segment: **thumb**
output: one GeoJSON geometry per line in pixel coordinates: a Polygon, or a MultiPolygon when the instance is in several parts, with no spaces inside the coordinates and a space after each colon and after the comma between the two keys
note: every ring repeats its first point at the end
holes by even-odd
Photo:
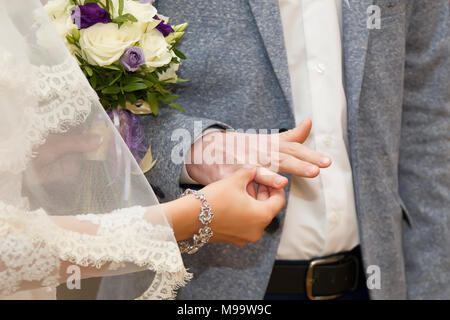
{"type": "Polygon", "coordinates": [[[286,202],[285,193],[283,189],[268,188],[270,195],[267,199],[263,201],[264,205],[264,206],[268,207],[271,211],[274,218],[280,211],[281,211],[286,204],[286,202]]]}
{"type": "Polygon", "coordinates": [[[307,118],[301,122],[297,127],[286,132],[280,134],[281,139],[282,139],[289,142],[296,142],[303,143],[308,137],[310,133],[312,127],[312,123],[311,119],[307,118]]]}
{"type": "Polygon", "coordinates": [[[89,134],[85,135],[81,135],[74,137],[73,138],[71,142],[71,146],[66,147],[67,149],[63,151],[69,152],[71,151],[74,152],[81,152],[79,153],[94,151],[98,149],[102,143],[103,141],[103,136],[98,135],[94,134],[89,134]]]}
{"type": "Polygon", "coordinates": [[[236,171],[233,177],[235,179],[240,182],[244,185],[247,186],[249,182],[253,181],[255,178],[257,170],[256,167],[242,167],[236,171]]]}

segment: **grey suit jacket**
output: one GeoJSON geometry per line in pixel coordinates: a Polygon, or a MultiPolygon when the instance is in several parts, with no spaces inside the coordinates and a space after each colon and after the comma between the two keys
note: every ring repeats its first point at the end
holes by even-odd
{"type": "MultiPolygon", "coordinates": [[[[373,299],[434,298],[450,298],[449,185],[450,181],[449,78],[449,0],[351,0],[343,3],[345,89],[348,102],[348,132],[361,244],[365,267],[376,264],[381,270],[381,288],[369,291],[373,299]],[[373,4],[381,8],[381,29],[367,29],[367,8],[373,4]]],[[[174,22],[188,21],[190,25],[182,47],[188,58],[182,68],[182,77],[191,80],[176,90],[187,113],[162,110],[160,117],[145,117],[148,138],[158,159],[157,166],[147,175],[150,182],[164,193],[163,202],[175,199],[182,191],[179,182],[181,164],[174,164],[170,159],[173,147],[181,141],[170,141],[173,130],[184,127],[193,135],[194,121],[202,121],[202,129],[215,125],[244,129],[253,128],[293,128],[294,122],[291,91],[278,0],[159,0],[156,4],[160,12],[171,17],[174,22]]],[[[211,244],[194,255],[185,257],[185,264],[195,275],[195,279],[179,292],[180,299],[261,299],[264,295],[276,254],[284,215],[283,211],[274,226],[264,234],[260,242],[240,248],[229,245],[211,244]]],[[[131,275],[103,279],[99,297],[112,299],[137,297],[151,281],[151,273],[144,272],[131,275]]]]}

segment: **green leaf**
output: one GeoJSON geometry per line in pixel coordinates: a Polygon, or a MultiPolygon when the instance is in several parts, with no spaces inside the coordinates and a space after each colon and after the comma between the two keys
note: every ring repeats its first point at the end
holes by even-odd
{"type": "Polygon", "coordinates": [[[132,22],[136,22],[138,21],[136,17],[131,14],[127,13],[127,14],[122,15],[116,18],[112,19],[113,22],[119,24],[119,25],[129,21],[132,22]]]}
{"type": "Polygon", "coordinates": [[[69,35],[66,35],[66,38],[69,43],[74,44],[75,44],[75,41],[73,37],[69,35]]]}
{"type": "Polygon", "coordinates": [[[121,92],[121,91],[120,87],[116,86],[111,86],[113,87],[108,87],[102,90],[102,93],[105,94],[117,94],[121,92]]]}
{"type": "Polygon", "coordinates": [[[122,77],[122,73],[120,73],[111,81],[110,82],[108,85],[109,86],[111,86],[116,82],[122,77]]]}
{"type": "Polygon", "coordinates": [[[105,65],[107,66],[102,66],[102,68],[111,70],[122,71],[122,70],[119,66],[113,65],[105,65]]]}
{"type": "Polygon", "coordinates": [[[122,16],[124,8],[124,0],[119,0],[119,16],[122,16]]]}
{"type": "Polygon", "coordinates": [[[178,104],[169,104],[170,107],[180,110],[181,112],[185,112],[185,110],[178,104]]]}
{"type": "Polygon", "coordinates": [[[107,4],[108,10],[107,10],[110,14],[114,12],[114,6],[112,0],[107,0],[107,4]]]}
{"type": "Polygon", "coordinates": [[[73,28],[72,31],[72,36],[75,41],[79,41],[80,37],[80,33],[77,27],[75,28],[73,28]]]}
{"type": "Polygon", "coordinates": [[[89,76],[90,77],[94,76],[93,75],[93,70],[88,66],[86,65],[83,67],[89,76]]]}
{"type": "Polygon", "coordinates": [[[169,95],[170,95],[171,91],[170,90],[166,90],[162,87],[161,86],[157,86],[153,89],[159,93],[164,96],[169,95]]]}
{"type": "Polygon", "coordinates": [[[126,76],[124,79],[124,83],[128,84],[135,83],[144,82],[144,79],[139,77],[131,76],[126,76]]]}
{"type": "Polygon", "coordinates": [[[79,62],[80,64],[84,64],[85,62],[83,58],[77,54],[75,54],[75,56],[79,62]]]}
{"type": "Polygon", "coordinates": [[[126,106],[126,100],[125,95],[119,95],[118,100],[119,105],[121,105],[124,109],[126,106]]]}
{"type": "Polygon", "coordinates": [[[173,95],[169,96],[167,96],[159,99],[161,100],[161,101],[167,104],[173,103],[174,102],[178,100],[179,98],[177,96],[173,95]]]}
{"type": "Polygon", "coordinates": [[[181,32],[185,31],[186,27],[187,29],[188,23],[182,23],[184,24],[180,24],[178,25],[172,26],[175,32],[181,32]]]}
{"type": "Polygon", "coordinates": [[[147,102],[149,105],[152,111],[152,112],[155,116],[158,115],[159,107],[159,102],[155,93],[148,93],[147,96],[147,102]]]}
{"type": "Polygon", "coordinates": [[[96,89],[97,85],[97,76],[93,75],[89,80],[90,83],[93,88],[96,89]]]}
{"type": "Polygon", "coordinates": [[[142,83],[132,83],[123,87],[123,90],[126,92],[132,92],[146,89],[148,88],[146,84],[142,83]]]}
{"type": "Polygon", "coordinates": [[[141,81],[149,87],[147,88],[151,88],[154,87],[154,83],[150,81],[144,80],[141,81]]]}
{"type": "Polygon", "coordinates": [[[176,48],[173,48],[173,50],[176,56],[183,60],[186,60],[187,58],[181,51],[176,48]]]}
{"type": "Polygon", "coordinates": [[[137,101],[137,100],[136,96],[132,93],[128,93],[126,94],[126,98],[131,104],[135,104],[137,101]]]}
{"type": "Polygon", "coordinates": [[[154,74],[150,73],[147,73],[149,74],[146,74],[145,78],[153,83],[157,84],[158,82],[159,84],[158,76],[157,78],[154,74]]]}

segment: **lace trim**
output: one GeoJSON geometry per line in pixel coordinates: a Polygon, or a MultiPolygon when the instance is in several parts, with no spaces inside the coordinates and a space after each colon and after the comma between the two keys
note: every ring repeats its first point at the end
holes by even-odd
{"type": "MultiPolygon", "coordinates": [[[[117,256],[110,254],[106,262],[112,262],[108,269],[112,270],[116,270],[122,268],[125,261],[130,261],[139,266],[155,272],[157,272],[151,285],[138,299],[143,300],[157,299],[160,300],[168,300],[176,298],[176,291],[181,287],[185,286],[186,282],[192,279],[192,275],[185,270],[180,252],[177,244],[174,240],[173,231],[170,227],[158,225],[154,226],[149,223],[145,220],[145,215],[146,209],[141,207],[134,207],[133,213],[128,209],[121,209],[105,216],[94,214],[78,215],[77,219],[81,221],[87,221],[98,226],[97,234],[101,236],[119,235],[119,237],[127,233],[134,233],[142,236],[133,240],[134,244],[129,243],[123,247],[124,253],[117,256]],[[132,258],[126,257],[131,253],[132,258]]],[[[126,239],[117,239],[121,242],[126,239]]],[[[77,261],[77,263],[82,263],[85,261],[77,261]]],[[[100,262],[103,265],[105,261],[100,262]]]]}
{"type": "Polygon", "coordinates": [[[106,215],[93,215],[77,216],[79,220],[88,221],[98,225],[98,235],[90,235],[77,233],[59,228],[51,221],[43,210],[27,213],[12,206],[8,206],[0,202],[0,238],[5,239],[0,246],[0,262],[7,266],[6,271],[0,273],[0,292],[5,295],[10,295],[19,289],[22,281],[40,281],[42,286],[57,286],[60,260],[72,262],[80,266],[102,268],[108,263],[120,268],[123,263],[130,263],[157,273],[151,287],[138,299],[174,299],[178,288],[185,285],[192,277],[185,269],[177,244],[173,239],[173,230],[169,227],[150,224],[144,217],[146,209],[141,207],[135,207],[118,210],[106,215]]]}
{"type": "Polygon", "coordinates": [[[33,149],[43,144],[48,134],[65,132],[71,127],[76,126],[84,122],[90,114],[92,103],[98,100],[97,95],[90,86],[73,57],[69,56],[62,64],[54,66],[34,66],[30,64],[25,64],[22,59],[17,58],[5,50],[0,50],[0,90],[13,97],[15,103],[24,107],[22,117],[15,127],[15,133],[11,135],[9,139],[0,143],[0,170],[18,173],[24,171],[28,162],[33,155],[33,149]]]}
{"type": "Polygon", "coordinates": [[[54,254],[46,242],[40,237],[35,236],[31,229],[36,219],[31,215],[25,215],[25,211],[21,211],[15,207],[0,202],[0,238],[2,241],[0,245],[0,266],[5,267],[3,272],[0,272],[0,295],[10,295],[21,289],[21,284],[25,281],[35,281],[39,282],[41,286],[51,286],[56,287],[58,283],[58,274],[60,263],[58,257],[54,254]]]}

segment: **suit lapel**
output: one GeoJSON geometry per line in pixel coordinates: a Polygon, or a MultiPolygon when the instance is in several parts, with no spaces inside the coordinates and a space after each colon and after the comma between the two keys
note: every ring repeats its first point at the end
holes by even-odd
{"type": "Polygon", "coordinates": [[[346,0],[342,2],[343,30],[344,65],[345,85],[347,98],[349,126],[350,128],[355,125],[356,115],[359,105],[360,97],[362,86],[369,36],[369,30],[367,26],[368,15],[367,10],[374,0],[346,0]]]}
{"type": "Polygon", "coordinates": [[[266,48],[267,53],[282,90],[291,108],[293,107],[290,81],[288,65],[282,25],[279,5],[277,0],[248,0],[262,39],[266,48]]]}

